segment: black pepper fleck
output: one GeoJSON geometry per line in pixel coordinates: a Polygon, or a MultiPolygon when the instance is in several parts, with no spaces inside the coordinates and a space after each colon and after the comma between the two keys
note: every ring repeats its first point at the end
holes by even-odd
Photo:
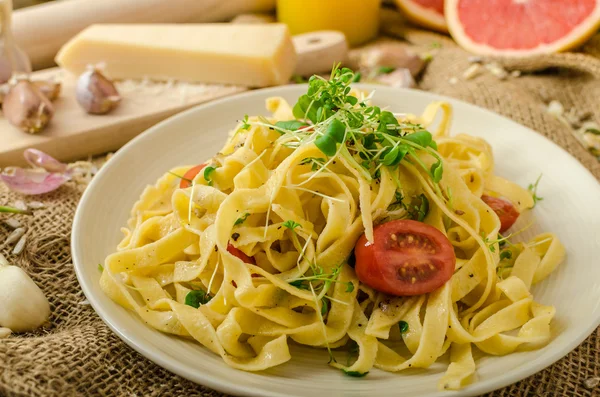
{"type": "Polygon", "coordinates": [[[231,236],[231,238],[235,241],[237,241],[239,239],[240,235],[240,234],[236,232],[237,233],[233,233],[231,236]]]}

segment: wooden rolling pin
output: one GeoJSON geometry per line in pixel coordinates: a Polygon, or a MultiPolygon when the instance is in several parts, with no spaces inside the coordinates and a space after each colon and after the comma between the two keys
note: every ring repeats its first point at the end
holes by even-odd
{"type": "Polygon", "coordinates": [[[60,47],[87,26],[96,23],[158,23],[215,22],[228,20],[239,14],[257,12],[268,12],[275,8],[275,0],[63,0],[14,11],[13,17],[13,31],[16,43],[29,55],[34,70],[54,66],[53,59],[60,47]]]}

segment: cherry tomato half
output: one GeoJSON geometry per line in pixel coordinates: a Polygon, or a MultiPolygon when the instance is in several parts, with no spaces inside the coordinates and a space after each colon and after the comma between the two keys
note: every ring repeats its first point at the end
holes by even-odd
{"type": "Polygon", "coordinates": [[[374,227],[374,242],[370,244],[363,233],[355,247],[356,263],[355,267],[356,273],[360,281],[379,291],[398,296],[420,295],[434,291],[448,281],[454,272],[456,259],[453,247],[445,235],[434,227],[421,222],[410,220],[395,220],[374,227]]]}
{"type": "Polygon", "coordinates": [[[520,214],[513,204],[509,201],[505,199],[489,196],[484,194],[481,198],[497,215],[499,217],[501,224],[500,233],[502,233],[509,229],[516,221],[520,214]]]}
{"type": "Polygon", "coordinates": [[[232,244],[228,243],[227,251],[241,260],[246,263],[255,265],[256,263],[254,258],[252,257],[247,256],[245,253],[238,249],[233,246],[232,244]]]}
{"type": "Polygon", "coordinates": [[[189,169],[183,176],[183,177],[180,182],[180,188],[186,188],[191,186],[193,184],[189,181],[192,181],[202,169],[206,167],[206,164],[200,164],[189,169]]]}

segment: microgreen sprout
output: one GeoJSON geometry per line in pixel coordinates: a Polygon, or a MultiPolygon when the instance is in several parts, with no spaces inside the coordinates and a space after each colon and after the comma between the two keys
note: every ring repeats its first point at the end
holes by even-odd
{"type": "Polygon", "coordinates": [[[29,215],[31,214],[31,210],[25,210],[17,208],[6,206],[0,206],[0,213],[5,212],[3,213],[7,213],[24,214],[29,215]]]}
{"type": "Polygon", "coordinates": [[[249,130],[251,126],[251,125],[249,122],[249,118],[247,114],[246,114],[243,119],[242,122],[242,126],[239,128],[242,130],[249,130]]]}
{"type": "Polygon", "coordinates": [[[170,171],[168,173],[182,180],[184,180],[190,183],[191,185],[193,182],[194,181],[190,179],[183,176],[177,174],[170,171]]]}
{"type": "Polygon", "coordinates": [[[429,212],[429,201],[424,194],[421,194],[413,200],[411,206],[408,210],[408,213],[411,219],[416,220],[420,222],[423,222],[429,212]]]}
{"type": "Polygon", "coordinates": [[[300,75],[294,74],[296,75],[292,75],[292,80],[297,84],[303,84],[308,82],[308,80],[302,76],[300,75]]]}
{"type": "Polygon", "coordinates": [[[500,254],[500,260],[511,259],[512,257],[512,252],[508,250],[502,250],[500,254]]]}
{"type": "Polygon", "coordinates": [[[396,70],[396,68],[391,66],[381,66],[378,70],[379,74],[388,74],[396,70]]]}
{"type": "Polygon", "coordinates": [[[236,226],[242,224],[247,219],[250,214],[249,213],[245,213],[242,217],[239,218],[235,221],[234,226],[236,226]]]}
{"type": "Polygon", "coordinates": [[[528,189],[532,196],[534,204],[533,204],[532,208],[536,206],[537,202],[543,200],[543,197],[541,197],[537,195],[537,191],[538,185],[542,177],[542,173],[533,184],[529,184],[528,189]]]}
{"type": "MultiPolygon", "coordinates": [[[[333,158],[340,156],[365,179],[370,182],[381,177],[381,167],[388,167],[392,172],[401,163],[405,161],[413,164],[421,169],[428,175],[437,194],[443,197],[439,186],[443,173],[443,160],[437,151],[437,146],[431,134],[422,125],[405,121],[399,121],[394,114],[369,103],[370,97],[362,99],[350,95],[351,89],[350,85],[360,77],[352,71],[338,66],[333,68],[330,78],[326,79],[316,75],[309,78],[307,93],[299,97],[292,111],[297,120],[281,121],[271,125],[267,120],[252,123],[272,128],[282,134],[278,141],[283,145],[292,148],[297,148],[305,144],[315,144],[324,156],[323,161],[313,162],[312,172],[318,173],[327,166],[333,158]],[[432,156],[434,161],[428,167],[421,158],[422,153],[432,156]]],[[[391,68],[383,70],[389,72],[391,68]]]]}
{"type": "Polygon", "coordinates": [[[349,371],[342,369],[343,372],[347,375],[353,377],[362,377],[366,376],[369,372],[369,371],[363,373],[356,371],[349,371]]]}
{"type": "Polygon", "coordinates": [[[295,232],[295,229],[302,226],[300,224],[292,220],[288,220],[283,223],[283,226],[295,232]]]}
{"type": "Polygon", "coordinates": [[[403,320],[398,323],[400,331],[403,334],[407,332],[408,332],[409,328],[409,324],[405,321],[404,322],[403,320]]]}
{"type": "Polygon", "coordinates": [[[208,303],[212,299],[205,291],[201,290],[192,290],[186,295],[185,300],[185,305],[191,306],[198,309],[200,305],[208,303]]]}
{"type": "Polygon", "coordinates": [[[306,157],[298,164],[301,165],[311,164],[311,171],[315,171],[324,166],[324,165],[326,161],[324,158],[306,157]]]}
{"type": "Polygon", "coordinates": [[[321,315],[324,316],[328,313],[329,309],[329,302],[327,299],[323,298],[321,300],[321,315]]]}
{"type": "Polygon", "coordinates": [[[279,121],[275,123],[275,126],[280,128],[281,129],[277,131],[279,132],[283,132],[280,130],[295,131],[300,130],[301,128],[309,126],[305,123],[301,122],[297,120],[290,120],[288,121],[279,121]]]}
{"type": "Polygon", "coordinates": [[[208,166],[204,168],[203,175],[204,179],[206,180],[209,186],[213,186],[213,182],[211,174],[216,170],[216,167],[212,166],[208,166]]]}
{"type": "Polygon", "coordinates": [[[394,196],[394,200],[388,207],[388,211],[393,211],[402,208],[406,210],[408,209],[406,205],[403,200],[404,200],[404,198],[401,192],[397,191],[395,191],[394,196]]]}
{"type": "Polygon", "coordinates": [[[342,282],[338,280],[342,268],[342,264],[333,269],[331,273],[325,273],[322,267],[312,263],[311,267],[312,275],[308,276],[299,277],[289,281],[289,284],[301,289],[307,289],[309,282],[311,285],[315,282],[315,289],[320,292],[324,289],[328,290],[331,285],[335,283],[342,283],[346,285],[345,292],[353,292],[355,287],[353,282],[342,282]]]}
{"type": "Polygon", "coordinates": [[[104,270],[104,268],[102,264],[98,264],[98,270],[101,274],[104,270]]]}

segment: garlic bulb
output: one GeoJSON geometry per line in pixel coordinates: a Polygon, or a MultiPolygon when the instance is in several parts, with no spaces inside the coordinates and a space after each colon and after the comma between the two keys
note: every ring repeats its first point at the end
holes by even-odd
{"type": "Polygon", "coordinates": [[[14,332],[21,332],[30,331],[38,328],[48,321],[50,314],[50,306],[44,294],[25,272],[21,268],[9,265],[5,257],[0,253],[0,327],[4,327],[8,328],[14,332]]]}
{"type": "Polygon", "coordinates": [[[82,74],[77,81],[76,94],[77,101],[84,109],[88,114],[105,114],[117,107],[120,102],[121,98],[116,88],[112,82],[96,69],[90,69],[82,74]]]}

